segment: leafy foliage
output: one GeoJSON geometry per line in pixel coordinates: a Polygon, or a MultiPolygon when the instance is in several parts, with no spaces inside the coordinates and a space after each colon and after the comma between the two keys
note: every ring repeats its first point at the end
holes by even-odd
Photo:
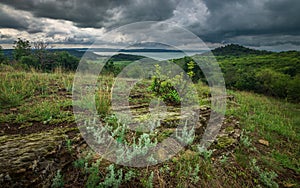
{"type": "MultiPolygon", "coordinates": [[[[247,91],[252,91],[275,97],[284,98],[290,101],[299,102],[300,98],[299,97],[300,52],[295,51],[281,52],[279,53],[263,51],[246,48],[242,46],[232,44],[212,50],[213,54],[215,55],[218,62],[223,73],[227,88],[242,90],[247,91]]],[[[189,72],[188,68],[190,63],[193,59],[197,61],[202,62],[210,54],[204,54],[191,57],[186,57],[172,61],[182,67],[187,72],[189,72]]],[[[193,67],[193,82],[199,80],[206,82],[206,78],[198,66],[193,67]]]]}
{"type": "MultiPolygon", "coordinates": [[[[15,63],[14,61],[15,66],[19,66],[26,70],[29,70],[31,66],[36,69],[48,72],[54,70],[59,67],[61,67],[66,70],[76,70],[80,60],[76,57],[65,51],[59,51],[51,50],[47,49],[48,44],[41,42],[37,42],[33,43],[35,48],[31,49],[31,42],[27,40],[19,38],[18,40],[14,42],[13,59],[14,57],[15,63]]],[[[2,62],[1,53],[0,49],[0,62],[2,62]]]]}
{"type": "Polygon", "coordinates": [[[4,63],[6,59],[3,52],[2,47],[0,44],[0,63],[4,63]]]}
{"type": "Polygon", "coordinates": [[[194,74],[193,69],[194,65],[193,61],[189,66],[190,66],[188,73],[189,76],[184,75],[183,73],[178,74],[174,76],[174,75],[163,74],[160,65],[156,65],[156,69],[153,77],[152,78],[152,82],[150,87],[150,91],[154,92],[155,95],[163,99],[165,102],[170,103],[175,105],[179,105],[182,101],[181,97],[182,97],[189,102],[193,103],[196,99],[194,97],[193,93],[193,89],[188,81],[188,77],[192,77],[194,74]]]}
{"type": "Polygon", "coordinates": [[[18,38],[18,40],[14,42],[14,50],[13,55],[15,60],[19,60],[24,56],[29,56],[31,53],[31,46],[29,41],[27,40],[23,40],[25,39],[18,38]]]}
{"type": "MultiPolygon", "coordinates": [[[[150,87],[150,90],[167,102],[171,103],[180,104],[180,97],[177,91],[174,86],[174,81],[179,80],[182,75],[178,75],[172,78],[168,77],[167,75],[163,75],[161,71],[161,67],[158,65],[156,65],[156,69],[155,74],[152,78],[152,83],[150,87]]],[[[175,83],[179,84],[178,82],[175,83]]]]}

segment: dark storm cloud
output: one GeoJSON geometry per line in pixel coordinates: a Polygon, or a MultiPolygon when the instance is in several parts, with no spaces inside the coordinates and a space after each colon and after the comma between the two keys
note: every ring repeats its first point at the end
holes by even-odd
{"type": "Polygon", "coordinates": [[[108,0],[87,0],[83,1],[79,0],[66,0],[62,1],[54,0],[46,0],[42,1],[30,0],[4,0],[0,2],[9,5],[17,9],[29,11],[36,17],[42,17],[67,20],[74,22],[78,27],[104,27],[129,23],[137,21],[149,20],[156,21],[164,20],[172,16],[172,12],[176,7],[176,0],[167,0],[163,1],[159,0],[144,1],[136,0],[114,0],[116,1],[108,0]]]}
{"type": "Polygon", "coordinates": [[[203,36],[207,40],[214,42],[226,40],[236,36],[259,35],[271,34],[276,35],[300,35],[300,1],[296,0],[269,0],[265,1],[241,0],[225,0],[221,1],[217,0],[204,0],[205,3],[210,13],[206,24],[208,32],[201,33],[201,29],[195,25],[191,28],[196,31],[199,29],[199,35],[203,36]]]}
{"type": "MultiPolygon", "coordinates": [[[[32,15],[32,19],[26,19],[19,15],[7,14],[7,12],[0,12],[0,28],[14,28],[20,30],[25,30],[29,33],[37,33],[44,32],[46,37],[52,38],[56,40],[66,37],[66,43],[82,42],[81,36],[84,42],[93,40],[93,36],[85,35],[81,32],[79,36],[73,33],[78,30],[75,28],[70,29],[69,33],[63,29],[56,29],[45,25],[41,18],[48,18],[60,21],[66,20],[71,21],[70,28],[73,24],[79,28],[102,28],[109,29],[129,23],[141,21],[164,21],[169,22],[183,26],[195,33],[202,39],[207,42],[216,43],[227,43],[232,42],[255,46],[272,45],[288,43],[296,45],[300,43],[300,0],[83,0],[1,0],[0,5],[4,4],[17,10],[21,10],[26,11],[32,15]],[[73,36],[67,36],[72,32],[73,36]]],[[[48,21],[46,24],[53,23],[48,21]]]]}
{"type": "Polygon", "coordinates": [[[0,28],[11,28],[20,30],[24,30],[28,28],[28,24],[27,21],[21,18],[14,17],[11,15],[1,10],[0,11],[0,28]]]}

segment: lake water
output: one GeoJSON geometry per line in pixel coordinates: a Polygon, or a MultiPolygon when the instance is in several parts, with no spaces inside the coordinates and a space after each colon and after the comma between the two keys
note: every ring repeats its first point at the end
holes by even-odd
{"type": "Polygon", "coordinates": [[[156,59],[157,60],[161,60],[176,59],[181,58],[185,56],[191,56],[196,54],[200,54],[204,52],[205,51],[191,51],[186,53],[178,52],[94,52],[95,54],[103,56],[110,56],[115,55],[120,53],[124,54],[137,55],[144,56],[150,58],[156,59]]]}

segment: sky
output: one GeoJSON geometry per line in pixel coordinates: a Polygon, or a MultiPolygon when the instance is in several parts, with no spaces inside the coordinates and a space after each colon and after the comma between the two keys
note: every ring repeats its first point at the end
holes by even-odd
{"type": "MultiPolygon", "coordinates": [[[[41,41],[49,43],[54,47],[88,47],[107,33],[114,31],[118,27],[137,22],[152,21],[182,27],[193,33],[206,43],[207,47],[214,48],[225,44],[234,43],[255,48],[277,51],[288,50],[300,50],[300,0],[294,0],[177,0],[67,0],[0,0],[0,45],[5,48],[10,48],[17,38],[22,38],[32,41],[41,41]]],[[[130,29],[127,28],[126,33],[116,32],[113,39],[102,41],[103,47],[113,47],[123,43],[127,43],[134,38],[130,34],[130,29]]],[[[166,31],[162,39],[170,40],[174,40],[174,36],[169,35],[166,31]]],[[[185,44],[185,48],[193,48],[193,42],[189,40],[189,44],[185,44]]],[[[139,41],[135,39],[134,42],[140,42],[147,41],[147,34],[144,34],[144,38],[139,41]]]]}

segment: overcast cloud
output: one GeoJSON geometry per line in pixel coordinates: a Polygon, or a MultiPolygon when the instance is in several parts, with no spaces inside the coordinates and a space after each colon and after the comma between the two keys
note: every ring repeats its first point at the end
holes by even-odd
{"type": "Polygon", "coordinates": [[[211,46],[217,46],[224,43],[238,43],[243,45],[269,49],[281,50],[298,49],[300,42],[300,0],[294,0],[188,0],[114,0],[83,0],[1,0],[0,5],[0,44],[11,43],[19,37],[26,38],[30,40],[40,40],[47,41],[54,44],[77,44],[86,45],[91,44],[105,33],[117,27],[134,22],[145,21],[157,21],[175,24],[186,28],[194,33],[211,46]]]}

